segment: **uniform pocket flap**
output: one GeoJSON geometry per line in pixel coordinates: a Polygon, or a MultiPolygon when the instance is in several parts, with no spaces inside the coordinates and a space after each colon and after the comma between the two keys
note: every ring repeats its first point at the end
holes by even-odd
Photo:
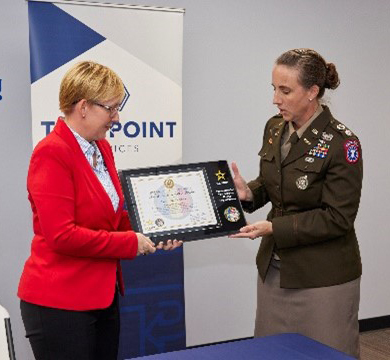
{"type": "Polygon", "coordinates": [[[325,160],[309,156],[306,156],[296,161],[294,168],[299,170],[303,172],[311,172],[318,173],[321,171],[324,161],[325,160]]]}

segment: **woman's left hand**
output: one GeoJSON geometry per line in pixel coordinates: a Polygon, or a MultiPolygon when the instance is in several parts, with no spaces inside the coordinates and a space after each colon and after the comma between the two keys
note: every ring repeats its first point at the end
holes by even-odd
{"type": "Polygon", "coordinates": [[[228,236],[231,238],[249,238],[253,240],[254,239],[261,236],[268,235],[273,233],[272,224],[272,222],[264,220],[263,221],[259,221],[253,224],[248,225],[241,228],[239,233],[228,236]]]}
{"type": "Polygon", "coordinates": [[[162,241],[158,243],[159,244],[155,247],[158,249],[169,250],[173,250],[178,247],[182,246],[183,242],[183,241],[179,240],[181,241],[174,239],[176,240],[168,240],[166,244],[165,245],[162,241]]]}

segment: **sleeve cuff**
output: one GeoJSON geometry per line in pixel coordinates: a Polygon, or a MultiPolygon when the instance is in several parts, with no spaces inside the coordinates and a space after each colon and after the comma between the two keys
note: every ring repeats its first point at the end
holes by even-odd
{"type": "Polygon", "coordinates": [[[296,223],[297,221],[296,215],[286,216],[276,217],[272,219],[273,229],[273,236],[275,240],[276,246],[279,249],[287,248],[297,246],[299,245],[297,239],[296,223]]]}
{"type": "Polygon", "coordinates": [[[255,212],[254,202],[252,201],[240,201],[243,209],[245,212],[252,213],[254,210],[255,212]]]}

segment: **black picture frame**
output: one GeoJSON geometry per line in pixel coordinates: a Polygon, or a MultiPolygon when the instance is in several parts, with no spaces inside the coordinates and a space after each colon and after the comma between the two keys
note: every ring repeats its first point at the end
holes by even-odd
{"type": "MultiPolygon", "coordinates": [[[[233,181],[228,164],[226,160],[215,161],[133,169],[118,171],[131,224],[134,231],[142,233],[150,238],[156,243],[170,239],[176,239],[186,241],[191,241],[224,236],[238,232],[241,227],[246,225],[245,217],[233,181]],[[146,195],[149,190],[144,191],[143,197],[148,199],[141,204],[137,182],[160,178],[170,184],[169,179],[178,179],[182,182],[186,175],[195,178],[191,174],[196,174],[202,180],[202,186],[208,189],[204,191],[209,197],[206,202],[213,205],[209,215],[214,212],[215,223],[197,225],[196,221],[190,226],[185,225],[169,229],[161,230],[157,227],[164,223],[164,219],[169,219],[171,213],[166,211],[169,207],[167,204],[168,200],[165,190],[162,186],[146,195]],[[151,212],[162,215],[155,219],[151,217],[146,226],[143,218],[144,209],[155,209],[151,212]],[[156,205],[156,197],[159,197],[158,202],[164,205],[156,205]],[[156,209],[163,210],[159,213],[156,209]]],[[[176,197],[182,194],[184,199],[191,199],[191,188],[186,186],[185,179],[183,183],[174,183],[172,190],[176,197]]],[[[189,201],[176,200],[177,206],[182,206],[189,201]]]]}

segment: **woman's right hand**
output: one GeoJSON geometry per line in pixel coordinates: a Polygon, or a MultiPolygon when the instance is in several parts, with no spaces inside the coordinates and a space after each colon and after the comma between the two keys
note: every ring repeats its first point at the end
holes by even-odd
{"type": "Polygon", "coordinates": [[[155,244],[149,238],[144,235],[140,233],[136,233],[136,234],[138,241],[138,248],[137,255],[146,255],[152,253],[154,253],[156,250],[155,244]]]}
{"type": "Polygon", "coordinates": [[[253,200],[253,196],[252,192],[244,179],[241,175],[235,162],[232,162],[231,166],[233,171],[234,176],[233,179],[237,192],[239,199],[243,201],[251,201],[253,200]]]}
{"type": "Polygon", "coordinates": [[[230,235],[229,234],[229,238],[248,238],[252,239],[252,240],[262,236],[268,235],[273,233],[273,231],[272,222],[265,220],[263,221],[259,221],[251,225],[251,224],[245,226],[240,229],[238,233],[230,235]]]}

